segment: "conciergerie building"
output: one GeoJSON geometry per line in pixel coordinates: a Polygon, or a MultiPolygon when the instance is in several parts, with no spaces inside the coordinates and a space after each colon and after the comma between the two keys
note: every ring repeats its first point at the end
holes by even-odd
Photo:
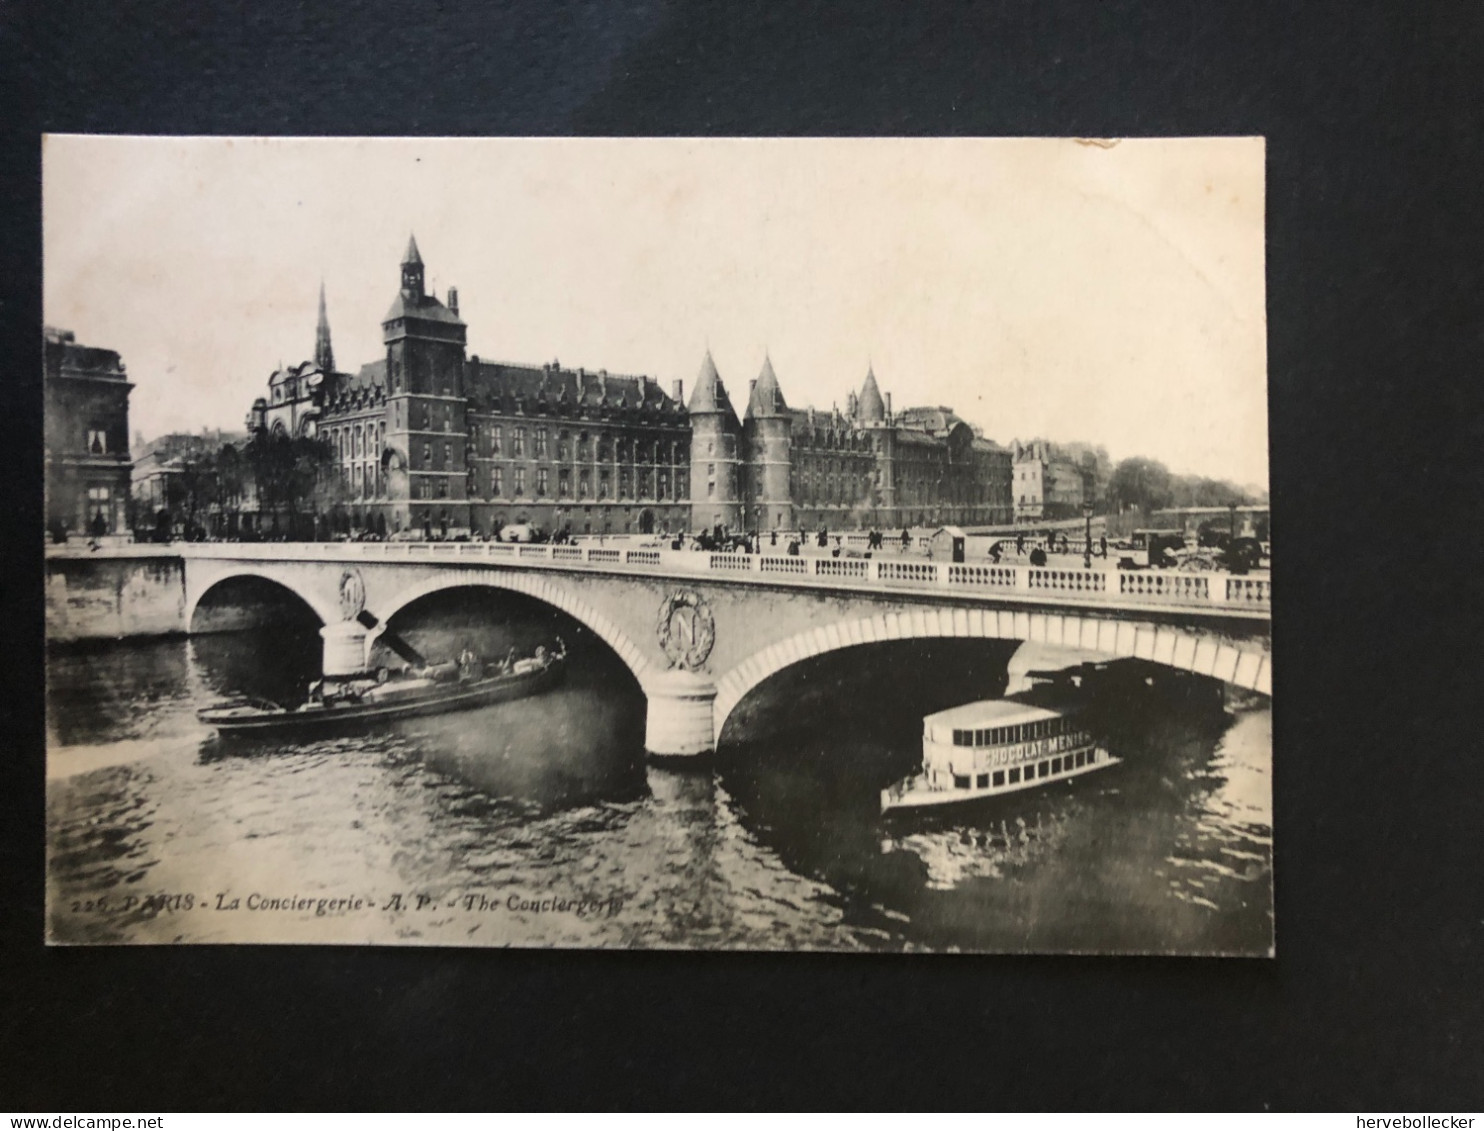
{"type": "Polygon", "coordinates": [[[334,452],[335,484],[329,495],[332,521],[342,530],[490,534],[504,525],[526,523],[575,534],[674,533],[724,527],[731,531],[891,528],[913,525],[1003,523],[1012,520],[1012,452],[985,438],[945,406],[894,411],[869,368],[861,391],[848,396],[846,411],[790,408],[769,358],[750,387],[740,419],[708,350],[688,404],[678,379],[667,394],[655,379],[580,368],[489,361],[467,353],[467,331],[453,286],[442,301],[426,290],[424,265],[414,238],[408,242],[398,290],[382,322],[385,355],[350,372],[336,368],[322,287],[314,359],[272,373],[267,397],[256,399],[246,422],[250,431],[323,438],[334,452]]]}

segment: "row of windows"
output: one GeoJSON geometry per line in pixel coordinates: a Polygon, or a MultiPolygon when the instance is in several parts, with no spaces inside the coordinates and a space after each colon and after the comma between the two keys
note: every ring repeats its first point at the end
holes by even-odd
{"type": "MultiPolygon", "coordinates": [[[[556,439],[557,460],[572,460],[574,451],[578,462],[596,460],[603,462],[684,463],[688,457],[688,445],[680,441],[652,441],[600,435],[595,439],[584,431],[575,437],[566,430],[558,432],[556,439]]],[[[534,458],[547,458],[550,452],[551,432],[545,427],[534,428],[514,427],[510,430],[510,455],[524,458],[529,447],[534,458]]],[[[504,455],[506,438],[504,426],[477,423],[471,424],[471,444],[477,456],[484,457],[504,455]]]]}
{"type": "Polygon", "coordinates": [[[329,443],[342,462],[358,458],[378,456],[384,444],[386,426],[384,421],[379,423],[331,428],[328,434],[329,443]]]}
{"type": "Polygon", "coordinates": [[[411,497],[415,499],[422,499],[435,498],[445,499],[449,497],[448,478],[440,476],[436,478],[430,477],[414,477],[411,486],[411,497]]]}
{"type": "Polygon", "coordinates": [[[342,487],[355,498],[383,497],[385,490],[384,478],[379,463],[357,463],[348,467],[343,465],[340,470],[342,487]]]}
{"type": "MultiPolygon", "coordinates": [[[[671,479],[669,473],[663,470],[656,473],[641,469],[637,476],[638,498],[667,501],[671,494],[671,479]]],[[[497,466],[489,468],[487,497],[503,496],[506,480],[505,469],[497,466]]],[[[593,480],[590,471],[581,470],[576,477],[576,498],[582,501],[593,497],[593,480]]],[[[598,472],[596,501],[606,501],[613,497],[611,472],[605,470],[598,472]]],[[[559,469],[557,479],[557,498],[571,498],[573,478],[569,469],[559,469]]],[[[618,498],[634,498],[634,479],[628,470],[621,470],[618,477],[618,498]]],[[[510,477],[514,496],[525,494],[527,481],[526,467],[515,467],[510,477]]],[[[536,468],[535,485],[537,498],[545,496],[550,488],[549,468],[536,468]]],[[[469,477],[471,494],[477,494],[483,482],[476,472],[469,477]]]]}
{"type": "Polygon", "coordinates": [[[954,788],[961,789],[998,787],[1064,774],[1096,762],[1096,751],[1079,751],[1074,755],[1054,758],[1025,766],[1022,773],[1021,767],[973,775],[953,775],[954,788]]]}
{"type": "MultiPolygon", "coordinates": [[[[867,472],[878,466],[873,459],[859,460],[839,460],[800,458],[796,455],[792,459],[793,464],[808,474],[844,474],[852,472],[867,472]]],[[[876,474],[879,483],[880,473],[877,469],[876,474]]]]}
{"type": "Polygon", "coordinates": [[[883,448],[883,441],[880,436],[870,437],[832,431],[824,431],[816,430],[794,430],[791,434],[791,442],[796,446],[828,450],[875,451],[880,452],[883,448]]]}
{"type": "MultiPolygon", "coordinates": [[[[879,506],[879,492],[873,490],[871,478],[863,475],[858,477],[842,475],[838,480],[834,475],[824,476],[806,470],[801,472],[790,469],[790,494],[806,503],[838,503],[853,502],[869,497],[879,506]]],[[[874,481],[875,485],[880,485],[880,472],[876,471],[874,481]]]]}
{"type": "Polygon", "coordinates": [[[952,734],[952,744],[958,746],[981,746],[1010,744],[1029,741],[1064,733],[1073,728],[1071,719],[1053,718],[1031,723],[980,729],[953,729],[952,734]]]}

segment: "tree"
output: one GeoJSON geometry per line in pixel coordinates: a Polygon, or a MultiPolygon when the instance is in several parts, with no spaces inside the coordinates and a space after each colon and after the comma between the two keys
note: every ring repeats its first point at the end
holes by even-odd
{"type": "Polygon", "coordinates": [[[301,515],[313,515],[317,490],[333,465],[331,449],[324,441],[308,437],[289,437],[281,432],[258,432],[247,445],[246,458],[257,492],[262,513],[271,515],[273,533],[296,538],[301,530],[301,515]],[[285,521],[280,523],[281,513],[285,521]]]}
{"type": "Polygon", "coordinates": [[[1110,476],[1108,490],[1110,499],[1119,509],[1138,508],[1146,513],[1173,505],[1174,493],[1171,473],[1162,463],[1142,457],[1130,457],[1119,462],[1110,476]]]}
{"type": "Polygon", "coordinates": [[[222,534],[234,535],[238,528],[241,505],[247,485],[248,469],[243,455],[233,444],[225,444],[216,455],[217,471],[215,483],[216,491],[216,503],[223,527],[222,534]]]}
{"type": "Polygon", "coordinates": [[[200,527],[198,516],[208,511],[216,493],[216,457],[214,453],[190,453],[181,458],[177,475],[171,477],[172,484],[178,488],[180,507],[185,519],[187,539],[195,537],[200,527]]]}

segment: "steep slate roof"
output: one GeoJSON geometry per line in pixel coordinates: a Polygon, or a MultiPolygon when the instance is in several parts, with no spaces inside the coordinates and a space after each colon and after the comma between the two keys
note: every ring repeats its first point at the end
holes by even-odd
{"type": "Polygon", "coordinates": [[[599,409],[683,413],[683,408],[663,391],[657,383],[642,377],[470,359],[465,369],[465,393],[476,411],[514,412],[517,400],[532,408],[539,404],[599,409]]]}
{"type": "Polygon", "coordinates": [[[747,418],[776,417],[785,414],[789,411],[770,360],[765,354],[765,360],[758,378],[752,388],[746,412],[747,418]]]}
{"type": "Polygon", "coordinates": [[[689,412],[693,415],[705,413],[723,413],[731,425],[741,427],[708,348],[689,404],[689,412]]]}
{"type": "Polygon", "coordinates": [[[885,422],[885,405],[875,377],[873,367],[868,365],[868,372],[859,397],[857,412],[857,418],[863,422],[885,422]]]}
{"type": "Polygon", "coordinates": [[[409,242],[403,261],[403,265],[415,265],[422,266],[423,264],[415,239],[415,235],[410,235],[409,242]]]}
{"type": "Polygon", "coordinates": [[[899,427],[896,431],[896,442],[898,446],[940,447],[942,443],[942,437],[926,431],[908,427],[899,427]]]}
{"type": "MultiPolygon", "coordinates": [[[[399,318],[411,317],[424,320],[462,326],[466,325],[460,317],[431,295],[409,296],[404,292],[399,291],[383,320],[384,323],[399,318]]],[[[411,250],[416,252],[415,245],[411,250]]]]}
{"type": "Polygon", "coordinates": [[[897,424],[904,428],[911,428],[940,435],[953,430],[954,426],[963,423],[963,419],[950,408],[945,408],[940,405],[919,405],[914,408],[906,408],[897,414],[897,424]]]}
{"type": "Polygon", "coordinates": [[[382,358],[366,364],[355,374],[343,373],[336,373],[337,388],[344,392],[372,389],[384,388],[386,381],[386,359],[382,358]]]}

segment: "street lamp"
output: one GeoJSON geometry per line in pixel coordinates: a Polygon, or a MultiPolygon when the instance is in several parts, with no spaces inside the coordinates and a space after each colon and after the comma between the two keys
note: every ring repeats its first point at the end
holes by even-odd
{"type": "Polygon", "coordinates": [[[1084,569],[1091,569],[1091,531],[1090,522],[1093,511],[1093,506],[1090,500],[1083,499],[1082,507],[1085,523],[1084,558],[1084,569]]]}

